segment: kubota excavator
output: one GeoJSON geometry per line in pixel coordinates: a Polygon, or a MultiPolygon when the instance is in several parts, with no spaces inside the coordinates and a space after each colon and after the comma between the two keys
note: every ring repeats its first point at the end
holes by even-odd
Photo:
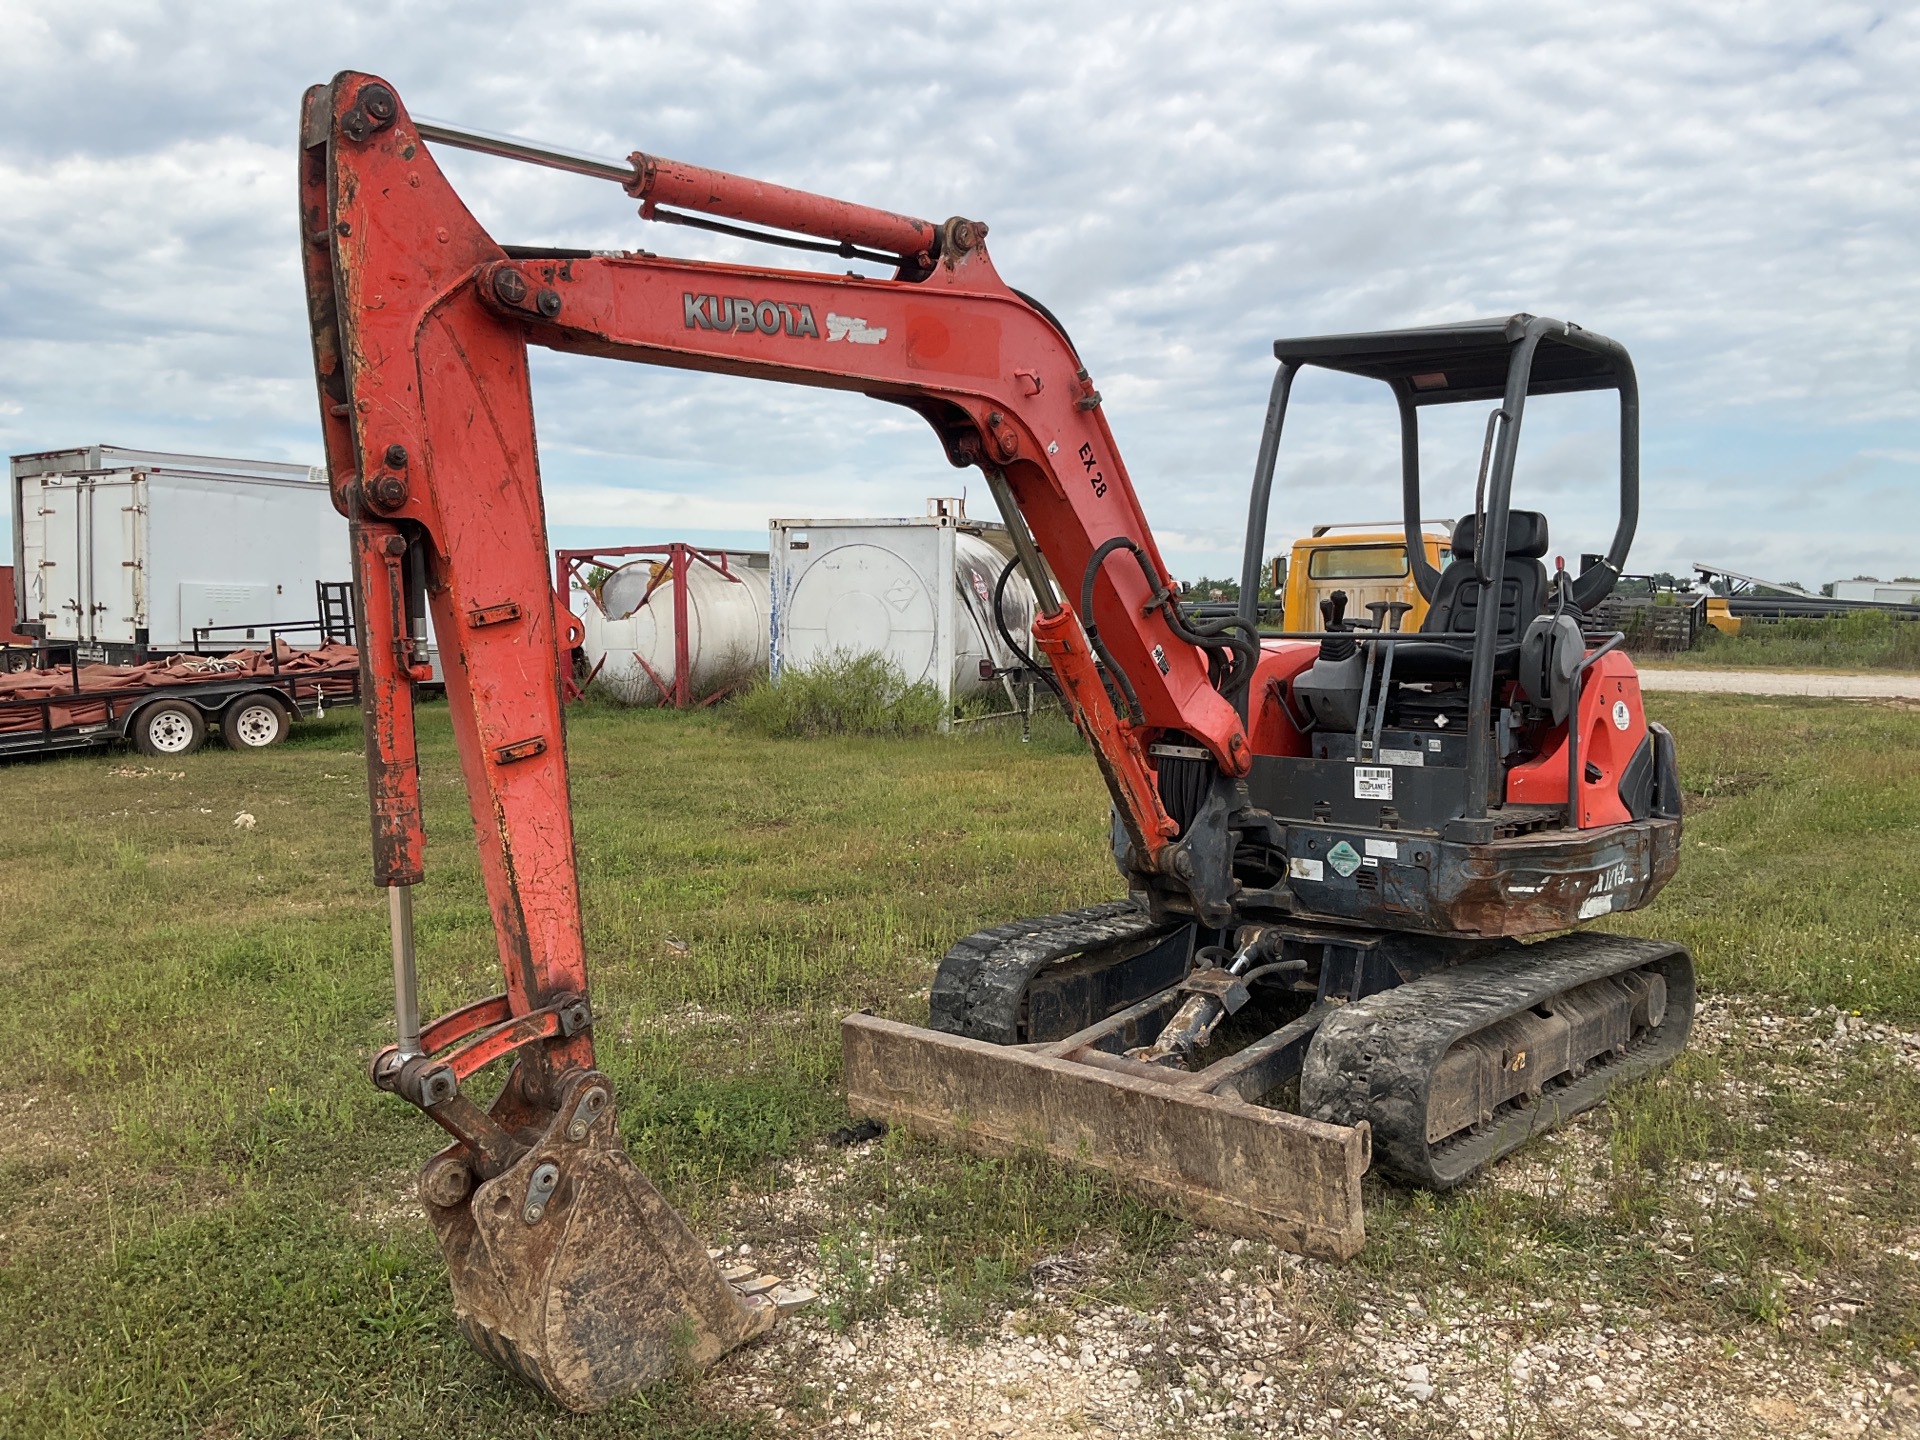
{"type": "Polygon", "coordinates": [[[1682,1048],[1694,1008],[1691,960],[1681,946],[1572,928],[1647,903],[1675,870],[1681,807],[1671,738],[1644,718],[1634,669],[1613,641],[1589,647],[1578,622],[1621,572],[1638,516],[1637,391],[1625,350],[1580,327],[1531,315],[1386,333],[1282,341],[1249,509],[1240,615],[1202,621],[1184,614],[1105,421],[1101,397],[1058,319],[998,277],[977,221],[931,223],[635,152],[624,165],[416,122],[378,77],[348,72],[307,92],[301,132],[301,215],[316,372],[334,499],[352,526],[377,884],[389,890],[399,1041],[374,1060],[374,1083],[422,1108],[452,1139],[423,1169],[420,1194],[449,1264],[458,1320],[474,1346],[575,1409],[590,1409],[762,1332],[793,1294],[715,1262],[626,1156],[594,1049],[564,751],[562,673],[576,623],[549,584],[527,346],[865,393],[919,412],[956,466],[981,467],[1038,596],[1033,639],[1108,783],[1124,901],[988,929],[953,946],[932,985],[931,1029],[855,1014],[842,1025],[849,1107],[987,1151],[1035,1146],[1092,1165],[1194,1218],[1327,1257],[1351,1256],[1363,1240],[1359,1179],[1372,1161],[1416,1184],[1445,1188],[1682,1048]],[[1329,596],[1320,631],[1260,634],[1253,612],[1278,445],[1295,375],[1309,365],[1383,381],[1401,415],[1406,558],[1429,611],[1416,631],[1385,601],[1363,619],[1329,596]],[[412,701],[431,609],[504,972],[504,991],[423,1026],[417,1012],[410,900],[424,850],[412,701]],[[541,163],[620,183],[648,218],[877,263],[885,278],[498,244],[463,206],[431,155],[440,143],[541,163]],[[1621,517],[1606,558],[1576,575],[1546,569],[1546,520],[1510,504],[1523,409],[1533,395],[1609,389],[1619,396],[1621,517]],[[1451,564],[1436,572],[1420,544],[1419,412],[1457,402],[1492,402],[1473,510],[1454,527],[1451,564]],[[465,1093],[477,1070],[507,1058],[513,1068],[485,1110],[465,1093]]]}

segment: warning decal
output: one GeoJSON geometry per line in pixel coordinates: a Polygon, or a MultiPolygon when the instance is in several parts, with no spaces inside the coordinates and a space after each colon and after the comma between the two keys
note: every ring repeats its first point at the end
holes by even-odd
{"type": "Polygon", "coordinates": [[[1327,863],[1342,877],[1350,876],[1361,865],[1361,856],[1347,840],[1341,840],[1328,851],[1327,863]]]}

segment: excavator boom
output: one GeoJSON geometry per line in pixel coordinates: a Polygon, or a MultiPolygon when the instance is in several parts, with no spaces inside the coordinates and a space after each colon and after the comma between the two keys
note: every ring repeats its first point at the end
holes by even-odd
{"type": "Polygon", "coordinates": [[[575,1407],[591,1408],[688,1360],[702,1361],[770,1325],[781,1292],[720,1273],[620,1148],[610,1087],[596,1069],[567,778],[561,669],[578,625],[547,581],[547,543],[527,364],[527,346],[857,392],[913,408],[931,423],[954,465],[982,465],[1034,576],[1074,577],[1080,594],[1063,601],[1044,580],[1036,639],[1099,758],[1136,866],[1219,915],[1232,884],[1221,844],[1192,855],[1160,797],[1149,746],[1170,732],[1235,778],[1250,764],[1245,725],[1216,682],[1252,645],[1186,625],[1087,372],[1057,322],[998,278],[976,221],[935,224],[637,153],[626,166],[563,162],[622,184],[652,219],[725,228],[735,221],[811,236],[810,247],[895,264],[887,279],[658,258],[514,250],[488,236],[436,166],[429,142],[466,144],[554,164],[552,155],[414,123],[389,84],[350,72],[308,92],[302,121],[301,217],[316,371],[333,500],[350,523],[359,603],[375,881],[390,890],[399,1042],[376,1058],[373,1079],[441,1124],[453,1141],[422,1173],[422,1193],[450,1264],[458,1314],[476,1346],[575,1407]],[[504,975],[504,991],[423,1026],[416,1012],[410,893],[425,873],[413,702],[431,612],[504,975]],[[478,1069],[511,1059],[508,1083],[484,1110],[464,1090],[478,1069]]]}

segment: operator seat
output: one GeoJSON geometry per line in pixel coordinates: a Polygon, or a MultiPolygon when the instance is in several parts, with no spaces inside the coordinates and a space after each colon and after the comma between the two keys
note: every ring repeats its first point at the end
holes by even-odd
{"type": "MultiPolygon", "coordinates": [[[[1521,641],[1528,623],[1545,611],[1549,582],[1543,559],[1550,543],[1546,517],[1538,511],[1510,510],[1506,551],[1498,582],[1498,617],[1495,654],[1495,675],[1516,675],[1521,641]]],[[[1473,564],[1478,540],[1473,514],[1460,519],[1451,536],[1455,561],[1444,570],[1419,632],[1423,634],[1443,634],[1469,641],[1476,628],[1482,597],[1489,588],[1476,583],[1477,567],[1473,564]]],[[[1470,648],[1462,645],[1410,641],[1396,648],[1393,673],[1395,680],[1422,681],[1466,680],[1471,670],[1470,648]]]]}

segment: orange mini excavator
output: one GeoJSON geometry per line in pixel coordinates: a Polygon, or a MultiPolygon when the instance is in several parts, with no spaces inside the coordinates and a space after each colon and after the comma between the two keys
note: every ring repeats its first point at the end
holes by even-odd
{"type": "Polygon", "coordinates": [[[450,1267],[457,1317],[474,1346],[574,1408],[589,1409],[765,1330],[791,1295],[715,1263],[622,1149],[611,1085],[596,1068],[560,701],[574,621],[549,583],[527,346],[864,393],[918,412],[956,465],[981,467],[1039,599],[1033,641],[1113,796],[1112,848],[1128,896],[1095,908],[1006,924],[958,941],[937,970],[929,1029],[856,1014],[842,1026],[850,1109],[988,1151],[1035,1146],[1092,1165],[1193,1218],[1323,1256],[1351,1256],[1363,1240],[1359,1179],[1373,1161],[1410,1183],[1446,1188],[1682,1048],[1693,1012],[1692,962],[1680,946],[1573,928],[1648,903],[1675,870],[1681,820],[1672,740],[1644,717],[1635,671],[1614,639],[1590,645],[1579,622],[1621,573],[1638,514],[1637,390],[1623,347],[1579,326],[1529,315],[1386,333],[1285,340],[1256,465],[1239,614],[1205,619],[1184,612],[1105,421],[1101,396],[1058,319],[999,278],[977,221],[932,223],[637,153],[617,164],[416,122],[381,79],[351,72],[307,93],[301,136],[301,219],[319,398],[335,502],[350,522],[359,602],[375,875],[390,897],[399,1040],[375,1059],[374,1083],[422,1108],[452,1139],[422,1172],[421,1195],[450,1267]],[[1253,612],[1272,478],[1293,379],[1307,365],[1380,380],[1401,419],[1406,564],[1430,608],[1416,630],[1400,626],[1405,601],[1350,615],[1334,593],[1315,632],[1261,634],[1253,612]],[[422,878],[421,802],[412,705],[431,610],[504,971],[504,991],[423,1026],[417,1015],[409,891],[422,878]],[[433,160],[440,144],[509,156],[619,183],[652,219],[881,265],[884,278],[499,244],[476,223],[433,160]],[[1531,397],[1590,389],[1619,396],[1621,513],[1608,555],[1575,574],[1547,567],[1547,521],[1510,503],[1523,412],[1531,397]],[[1438,572],[1420,542],[1419,414],[1429,405],[1490,404],[1477,490],[1438,572]],[[487,1109],[465,1093],[477,1070],[503,1059],[513,1068],[487,1109]]]}

